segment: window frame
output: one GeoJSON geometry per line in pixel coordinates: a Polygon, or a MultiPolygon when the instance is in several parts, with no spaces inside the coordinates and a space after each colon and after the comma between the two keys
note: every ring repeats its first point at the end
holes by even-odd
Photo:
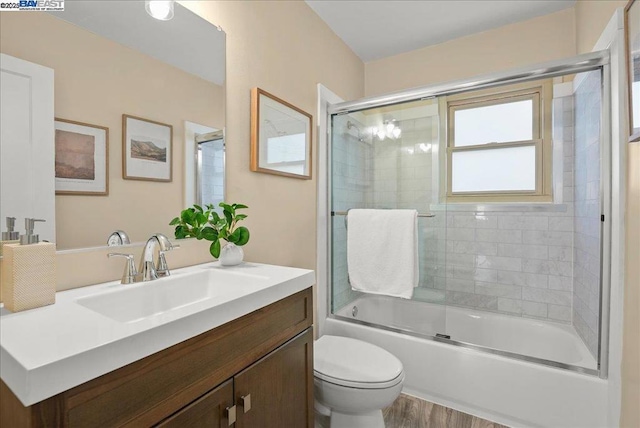
{"type": "Polygon", "coordinates": [[[552,155],[551,121],[552,87],[551,82],[536,82],[534,86],[521,84],[495,89],[478,91],[450,96],[446,99],[447,114],[445,119],[446,139],[446,187],[444,194],[447,202],[490,202],[504,203],[515,202],[552,202],[551,186],[552,178],[552,155]],[[457,152],[485,150],[531,146],[535,147],[535,191],[519,191],[513,190],[501,191],[452,192],[453,154],[457,152]],[[532,100],[533,104],[532,115],[532,139],[528,140],[481,144],[462,146],[455,147],[455,112],[463,110],[515,102],[524,100],[532,100]]]}

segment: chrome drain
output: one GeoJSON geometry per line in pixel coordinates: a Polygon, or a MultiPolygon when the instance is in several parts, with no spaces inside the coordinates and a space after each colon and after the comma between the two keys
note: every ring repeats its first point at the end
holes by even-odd
{"type": "Polygon", "coordinates": [[[358,310],[357,306],[353,306],[352,311],[352,315],[353,317],[357,317],[358,311],[358,310]]]}

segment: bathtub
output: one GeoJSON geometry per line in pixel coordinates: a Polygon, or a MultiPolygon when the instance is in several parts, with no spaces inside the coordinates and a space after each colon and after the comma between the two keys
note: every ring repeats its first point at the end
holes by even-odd
{"type": "Polygon", "coordinates": [[[510,426],[591,427],[602,427],[607,425],[607,382],[594,375],[561,369],[566,365],[586,368],[588,373],[598,366],[572,326],[467,309],[374,295],[364,295],[327,318],[320,334],[332,334],[356,338],[373,343],[395,354],[403,363],[406,374],[404,392],[455,409],[510,426]],[[431,339],[437,333],[450,335],[450,340],[431,339]]]}
{"type": "Polygon", "coordinates": [[[336,315],[373,324],[407,331],[417,335],[434,336],[438,333],[448,335],[452,341],[500,351],[510,354],[531,357],[541,363],[551,365],[568,365],[589,370],[597,370],[597,363],[573,327],[574,326],[475,310],[377,295],[364,295],[335,313],[336,315]]]}

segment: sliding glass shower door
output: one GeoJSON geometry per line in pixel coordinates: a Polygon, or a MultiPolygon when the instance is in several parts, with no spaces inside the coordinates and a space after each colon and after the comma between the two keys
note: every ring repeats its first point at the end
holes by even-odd
{"type": "MultiPolygon", "coordinates": [[[[337,318],[484,351],[591,374],[598,373],[602,351],[603,318],[606,314],[606,289],[603,285],[608,260],[605,248],[610,175],[606,122],[609,102],[603,89],[607,65],[569,67],[566,75],[555,69],[550,77],[538,72],[530,81],[519,79],[479,90],[469,86],[414,101],[365,108],[331,116],[330,173],[330,267],[331,314],[337,318]],[[418,212],[419,281],[410,299],[354,291],[349,281],[348,242],[349,210],[357,208],[390,209],[412,209],[418,212]]],[[[371,235],[371,245],[394,230],[390,228],[371,235]]]]}
{"type": "MultiPolygon", "coordinates": [[[[331,166],[331,244],[332,284],[331,307],[334,314],[377,325],[381,325],[428,335],[446,332],[444,307],[437,304],[445,302],[445,232],[446,206],[438,203],[437,196],[438,175],[442,172],[438,167],[438,143],[440,128],[437,99],[430,99],[381,108],[371,109],[332,117],[331,166]],[[355,208],[394,209],[413,209],[418,211],[418,233],[419,285],[414,290],[412,300],[396,299],[393,305],[388,303],[395,298],[381,295],[367,295],[351,289],[347,261],[348,211],[355,208]],[[421,302],[435,303],[428,310],[421,302]]],[[[393,231],[380,230],[380,237],[393,231]]]]}

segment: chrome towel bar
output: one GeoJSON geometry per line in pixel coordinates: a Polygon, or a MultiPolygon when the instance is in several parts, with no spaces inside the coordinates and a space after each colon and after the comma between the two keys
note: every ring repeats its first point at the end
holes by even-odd
{"type": "MultiPolygon", "coordinates": [[[[344,216],[345,229],[348,229],[348,222],[347,224],[348,214],[349,210],[345,211],[333,211],[331,212],[331,216],[344,216]]],[[[431,218],[437,216],[433,213],[418,213],[417,217],[427,217],[431,218]]]]}
{"type": "MultiPolygon", "coordinates": [[[[332,211],[331,214],[331,216],[338,216],[342,215],[346,216],[348,215],[348,211],[332,211]]],[[[418,217],[435,217],[436,215],[437,214],[431,213],[418,213],[418,217]]]]}

